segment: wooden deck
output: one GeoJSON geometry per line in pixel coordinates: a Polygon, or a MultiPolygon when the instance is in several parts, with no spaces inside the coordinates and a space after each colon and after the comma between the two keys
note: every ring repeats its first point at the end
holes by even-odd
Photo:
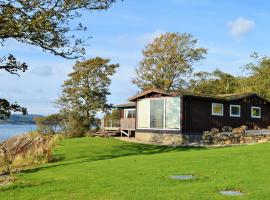
{"type": "Polygon", "coordinates": [[[135,130],[135,118],[123,118],[119,120],[107,121],[103,119],[102,118],[101,128],[105,130],[113,130],[118,131],[122,130],[131,131],[135,130]]]}

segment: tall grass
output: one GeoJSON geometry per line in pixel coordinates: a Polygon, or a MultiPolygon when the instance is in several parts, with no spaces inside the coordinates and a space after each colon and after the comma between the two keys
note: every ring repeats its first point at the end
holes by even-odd
{"type": "Polygon", "coordinates": [[[52,160],[52,149],[55,142],[60,136],[49,136],[40,134],[36,132],[32,132],[30,133],[21,135],[13,137],[3,142],[0,146],[0,170],[5,174],[11,174],[15,171],[17,171],[31,165],[49,162],[52,160]]]}

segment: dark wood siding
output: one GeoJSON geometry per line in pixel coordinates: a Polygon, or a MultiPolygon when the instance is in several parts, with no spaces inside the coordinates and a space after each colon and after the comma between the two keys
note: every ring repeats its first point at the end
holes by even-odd
{"type": "Polygon", "coordinates": [[[225,101],[209,100],[191,97],[184,97],[183,120],[183,131],[187,134],[196,134],[201,133],[206,130],[210,130],[212,128],[217,128],[221,129],[223,126],[240,127],[241,125],[245,125],[252,129],[255,125],[261,128],[265,128],[270,125],[270,104],[257,97],[249,97],[244,99],[233,101],[225,101]],[[224,109],[224,116],[212,116],[212,103],[223,103],[224,109]],[[230,104],[235,105],[241,105],[241,117],[230,117],[230,104]],[[261,107],[261,118],[251,118],[251,107],[253,106],[261,107]]]}
{"type": "Polygon", "coordinates": [[[124,108],[121,108],[119,109],[120,113],[120,117],[121,119],[124,118],[124,108]]]}

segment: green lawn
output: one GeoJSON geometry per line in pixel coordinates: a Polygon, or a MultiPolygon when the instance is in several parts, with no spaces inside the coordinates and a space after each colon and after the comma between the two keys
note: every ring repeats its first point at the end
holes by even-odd
{"type": "Polygon", "coordinates": [[[0,199],[49,199],[51,200],[58,199],[62,200],[67,199],[113,199],[117,200],[124,199],[193,199],[211,200],[214,199],[256,199],[261,200],[266,199],[270,199],[270,143],[266,144],[260,144],[249,146],[244,146],[221,148],[175,148],[135,144],[119,141],[115,139],[93,138],[79,138],[75,139],[66,139],[61,141],[55,150],[55,154],[60,161],[45,165],[35,169],[29,170],[19,175],[16,183],[12,185],[0,188],[0,199]],[[239,189],[246,194],[240,197],[224,197],[217,192],[222,189],[239,189]],[[176,175],[179,174],[193,174],[197,176],[197,180],[182,181],[180,180],[171,180],[168,175],[176,175]]]}

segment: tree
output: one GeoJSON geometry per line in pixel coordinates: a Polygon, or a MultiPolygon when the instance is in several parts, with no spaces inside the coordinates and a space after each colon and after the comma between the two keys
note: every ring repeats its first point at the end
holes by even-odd
{"type": "Polygon", "coordinates": [[[202,71],[202,72],[195,73],[193,78],[191,79],[189,83],[189,88],[188,86],[187,91],[194,93],[201,94],[199,93],[208,94],[213,94],[211,95],[220,94],[225,94],[234,93],[241,89],[240,88],[239,77],[235,77],[232,75],[221,71],[221,70],[217,69],[211,73],[202,71]]]}
{"type": "MultiPolygon", "coordinates": [[[[84,47],[86,43],[87,38],[77,37],[74,34],[75,31],[87,31],[86,27],[79,23],[77,27],[72,28],[71,21],[82,16],[78,11],[83,9],[88,11],[108,9],[115,0],[46,0],[29,0],[25,1],[19,0],[0,0],[0,41],[2,46],[4,46],[7,39],[14,39],[19,42],[39,47],[44,51],[69,59],[81,57],[85,51],[84,47]]],[[[24,72],[28,67],[27,63],[18,61],[10,52],[8,55],[1,55],[0,60],[0,69],[4,70],[10,73],[19,75],[19,71],[24,72]]],[[[12,111],[14,106],[5,107],[8,113],[12,111]]],[[[8,101],[4,99],[0,99],[0,106],[8,101]]],[[[20,106],[16,108],[20,111],[26,110],[20,106]]]]}
{"type": "Polygon", "coordinates": [[[254,53],[250,56],[254,59],[254,62],[248,63],[248,64],[244,66],[244,71],[248,72],[248,76],[241,81],[243,82],[242,87],[247,91],[252,91],[257,93],[264,97],[269,98],[270,98],[270,76],[269,78],[270,72],[270,57],[264,56],[260,56],[256,53],[254,53]]]}
{"type": "Polygon", "coordinates": [[[120,118],[120,113],[119,109],[114,109],[109,113],[108,113],[103,117],[107,120],[119,120],[120,118]]]}
{"type": "Polygon", "coordinates": [[[0,98],[0,120],[5,119],[9,117],[12,111],[15,112],[22,112],[24,115],[27,114],[27,109],[23,107],[22,107],[15,102],[16,103],[12,103],[12,104],[5,99],[0,98]]]}
{"type": "Polygon", "coordinates": [[[62,95],[57,103],[61,106],[61,111],[64,115],[68,116],[69,113],[72,113],[72,120],[77,119],[89,129],[93,125],[95,124],[95,116],[98,111],[106,111],[112,106],[107,103],[107,97],[110,93],[109,91],[109,87],[111,83],[110,77],[116,72],[116,68],[120,65],[116,64],[109,64],[110,60],[98,57],[81,62],[77,62],[73,68],[74,72],[69,74],[69,79],[64,82],[62,95]]]}
{"type": "Polygon", "coordinates": [[[53,114],[43,117],[38,117],[34,118],[34,122],[35,121],[39,131],[44,134],[55,134],[58,130],[62,120],[60,114],[53,114]]]}
{"type": "Polygon", "coordinates": [[[204,58],[204,56],[207,52],[207,49],[201,48],[196,48],[197,40],[190,34],[185,33],[181,34],[177,33],[166,33],[155,39],[153,42],[146,46],[145,50],[143,50],[143,58],[139,64],[138,68],[136,70],[136,76],[133,80],[133,83],[143,90],[146,89],[152,88],[152,87],[169,91],[173,91],[180,90],[185,88],[187,82],[187,78],[193,70],[192,65],[197,62],[204,58]]]}

